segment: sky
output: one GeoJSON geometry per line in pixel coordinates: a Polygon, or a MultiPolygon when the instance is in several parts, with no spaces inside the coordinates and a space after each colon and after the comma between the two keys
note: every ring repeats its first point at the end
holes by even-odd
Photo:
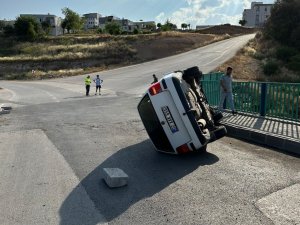
{"type": "MultiPolygon", "coordinates": [[[[183,23],[191,24],[192,29],[197,25],[215,25],[229,23],[236,26],[242,17],[243,10],[246,8],[250,8],[251,0],[53,0],[49,1],[37,0],[0,0],[0,19],[13,20],[21,14],[50,14],[63,17],[61,10],[62,8],[67,7],[81,15],[87,13],[92,13],[97,12],[104,16],[114,15],[120,18],[125,18],[133,21],[137,21],[141,20],[146,21],[153,21],[163,23],[168,19],[173,23],[179,26],[183,23]]],[[[274,3],[274,0],[262,0],[263,3],[274,3]]]]}

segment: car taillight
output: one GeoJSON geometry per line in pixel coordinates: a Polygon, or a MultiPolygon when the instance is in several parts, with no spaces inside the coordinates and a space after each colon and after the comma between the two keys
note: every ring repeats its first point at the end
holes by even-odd
{"type": "Polygon", "coordinates": [[[176,148],[176,151],[180,154],[182,154],[187,153],[191,151],[188,146],[189,145],[186,144],[182,145],[176,148]]]}
{"type": "Polygon", "coordinates": [[[149,88],[149,91],[152,96],[157,94],[161,92],[162,92],[162,90],[161,86],[159,82],[158,82],[154,84],[149,88]]]}

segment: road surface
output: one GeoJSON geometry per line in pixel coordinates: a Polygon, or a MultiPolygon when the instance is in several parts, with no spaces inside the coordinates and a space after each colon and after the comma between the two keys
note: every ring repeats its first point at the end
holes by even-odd
{"type": "Polygon", "coordinates": [[[0,103],[10,103],[14,108],[9,115],[0,115],[0,224],[83,224],[88,225],[107,224],[246,224],[300,224],[299,203],[300,161],[298,157],[227,137],[208,145],[208,154],[200,155],[174,156],[156,153],[149,140],[137,113],[136,107],[145,88],[151,83],[153,72],[159,77],[171,71],[184,69],[196,65],[206,73],[230,58],[254,35],[249,35],[223,41],[179,55],[137,65],[99,73],[104,82],[102,96],[84,97],[83,76],[41,81],[0,81],[0,103]],[[130,177],[128,186],[116,189],[109,189],[104,183],[102,170],[106,167],[117,167],[123,169],[130,177]]]}

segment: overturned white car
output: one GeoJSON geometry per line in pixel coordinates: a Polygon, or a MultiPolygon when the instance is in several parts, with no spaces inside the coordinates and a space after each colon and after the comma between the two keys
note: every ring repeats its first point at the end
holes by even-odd
{"type": "Polygon", "coordinates": [[[175,72],[165,76],[149,88],[138,105],[138,110],[143,123],[150,138],[158,151],[174,154],[180,154],[195,151],[206,151],[207,144],[220,138],[226,135],[227,132],[225,126],[219,126],[219,121],[222,117],[221,112],[215,112],[209,105],[202,89],[199,83],[202,74],[196,66],[183,71],[175,72]]]}

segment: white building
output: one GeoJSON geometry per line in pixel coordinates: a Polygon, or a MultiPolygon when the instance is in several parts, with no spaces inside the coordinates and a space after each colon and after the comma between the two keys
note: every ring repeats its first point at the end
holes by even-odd
{"type": "Polygon", "coordinates": [[[136,28],[136,29],[141,30],[149,30],[153,29],[152,31],[156,29],[156,23],[153,21],[141,21],[139,22],[135,22],[133,23],[136,28]]]}
{"type": "Polygon", "coordinates": [[[263,2],[252,2],[251,5],[251,9],[245,9],[243,13],[243,20],[247,21],[246,22],[245,27],[260,27],[264,26],[264,25],[271,14],[271,10],[273,6],[273,4],[263,4],[263,2]]]}
{"type": "Polygon", "coordinates": [[[86,29],[98,28],[99,26],[99,20],[101,17],[101,15],[97,13],[90,13],[88,14],[84,14],[83,16],[86,20],[84,26],[85,30],[86,29]]]}
{"type": "Polygon", "coordinates": [[[120,20],[120,18],[113,16],[107,16],[103,17],[100,17],[99,20],[99,27],[103,30],[105,29],[105,25],[108,23],[115,22],[120,20]]]}
{"type": "Polygon", "coordinates": [[[49,23],[51,27],[50,32],[49,34],[55,36],[61,35],[63,34],[63,30],[61,26],[62,20],[61,18],[54,15],[46,14],[45,15],[41,14],[42,15],[34,14],[22,14],[19,16],[30,16],[36,18],[37,21],[41,23],[45,22],[49,23]]]}
{"type": "Polygon", "coordinates": [[[134,22],[127,19],[121,19],[117,17],[113,16],[107,16],[105,17],[100,17],[99,20],[99,26],[102,30],[105,29],[105,24],[113,22],[119,24],[121,28],[122,32],[126,32],[131,33],[136,29],[140,31],[142,30],[146,30],[150,27],[154,27],[154,29],[156,28],[155,23],[154,21],[146,21],[134,22]]]}
{"type": "Polygon", "coordinates": [[[15,20],[0,20],[1,24],[2,22],[4,26],[12,26],[13,27],[15,23],[15,20]]]}

